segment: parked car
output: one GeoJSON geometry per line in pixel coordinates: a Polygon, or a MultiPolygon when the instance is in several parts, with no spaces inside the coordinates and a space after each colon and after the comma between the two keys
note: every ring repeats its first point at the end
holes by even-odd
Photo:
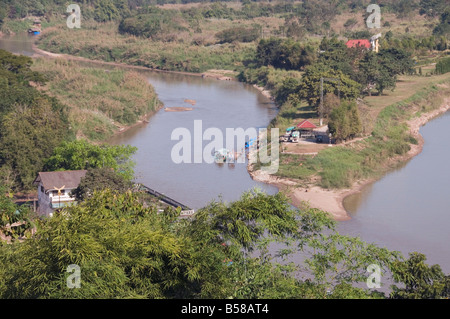
{"type": "Polygon", "coordinates": [[[322,143],[323,141],[323,136],[322,135],[318,135],[317,137],[316,135],[316,142],[318,143],[322,143]]]}

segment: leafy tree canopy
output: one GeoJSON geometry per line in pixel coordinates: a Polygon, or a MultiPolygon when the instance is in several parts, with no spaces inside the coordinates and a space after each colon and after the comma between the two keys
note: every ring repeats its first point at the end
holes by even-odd
{"type": "Polygon", "coordinates": [[[100,191],[106,189],[108,189],[120,192],[124,192],[131,188],[131,183],[125,179],[122,175],[117,174],[113,169],[109,168],[91,168],[87,170],[86,176],[81,179],[79,186],[76,189],[72,191],[73,194],[77,200],[84,200],[90,196],[96,191],[100,191]]]}
{"type": "Polygon", "coordinates": [[[362,129],[362,126],[357,106],[355,102],[350,102],[346,101],[336,108],[331,112],[328,125],[330,133],[338,140],[345,140],[353,137],[360,133],[362,129]]]}
{"type": "Polygon", "coordinates": [[[135,163],[131,161],[131,156],[136,152],[137,148],[127,145],[95,145],[90,143],[85,140],[78,140],[76,141],[64,142],[59,146],[55,148],[53,153],[44,164],[47,171],[66,170],[76,170],[92,168],[113,168],[119,175],[123,176],[126,180],[131,181],[134,176],[133,168],[135,163]]]}
{"type": "Polygon", "coordinates": [[[14,203],[12,197],[12,193],[8,193],[5,187],[0,185],[0,235],[2,235],[6,238],[8,238],[12,241],[14,241],[21,237],[25,236],[25,231],[31,229],[33,225],[30,219],[30,210],[25,206],[19,206],[14,203]]]}
{"type": "Polygon", "coordinates": [[[30,188],[37,172],[42,169],[44,160],[51,155],[53,148],[68,136],[69,132],[65,107],[52,98],[40,92],[30,84],[32,81],[38,84],[42,84],[44,80],[42,75],[29,69],[33,61],[28,57],[17,56],[0,49],[0,179],[11,188],[22,189],[30,188]]]}
{"type": "Polygon", "coordinates": [[[400,287],[393,285],[393,291],[390,297],[396,299],[432,299],[449,298],[450,294],[450,276],[445,276],[439,265],[434,265],[430,266],[425,263],[426,259],[425,255],[416,252],[410,254],[408,260],[394,262],[393,269],[394,280],[398,283],[402,283],[405,287],[400,287]]]}
{"type": "Polygon", "coordinates": [[[0,247],[0,298],[255,298],[340,298],[349,295],[365,298],[380,297],[362,289],[354,288],[352,284],[367,280],[366,266],[376,262],[386,271],[396,261],[401,260],[399,255],[363,242],[359,239],[343,236],[334,232],[334,223],[327,213],[306,207],[301,210],[292,210],[283,194],[267,195],[257,191],[245,193],[240,200],[229,204],[215,201],[197,212],[192,221],[178,219],[175,211],[170,209],[160,214],[154,207],[146,207],[140,202],[138,194],[129,192],[121,193],[105,190],[94,194],[85,201],[56,213],[51,218],[38,221],[35,236],[20,243],[0,247]],[[80,265],[81,289],[67,289],[67,266],[72,264],[80,265]],[[289,261],[290,256],[303,254],[307,260],[302,265],[289,261]],[[282,244],[273,252],[269,247],[282,244]],[[327,294],[327,288],[332,288],[332,295],[327,294]]]}

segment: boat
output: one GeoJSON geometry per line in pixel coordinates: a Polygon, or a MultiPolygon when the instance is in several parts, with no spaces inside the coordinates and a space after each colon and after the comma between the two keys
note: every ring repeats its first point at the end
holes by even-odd
{"type": "Polygon", "coordinates": [[[216,151],[215,150],[214,156],[216,164],[217,163],[223,163],[227,162],[227,161],[230,157],[231,156],[231,152],[227,149],[223,148],[224,149],[220,149],[216,151]]]}

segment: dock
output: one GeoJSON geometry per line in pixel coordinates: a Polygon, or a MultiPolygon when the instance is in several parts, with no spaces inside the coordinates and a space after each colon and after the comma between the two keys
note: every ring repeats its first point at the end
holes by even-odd
{"type": "Polygon", "coordinates": [[[180,207],[182,210],[180,214],[180,217],[190,217],[194,215],[194,210],[187,206],[165,195],[142,184],[138,184],[138,189],[147,193],[157,198],[163,202],[175,208],[176,208],[180,207]]]}

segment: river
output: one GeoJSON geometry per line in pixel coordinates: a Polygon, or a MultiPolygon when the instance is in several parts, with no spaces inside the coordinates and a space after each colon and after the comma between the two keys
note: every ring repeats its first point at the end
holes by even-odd
{"type": "Polygon", "coordinates": [[[353,219],[339,224],[339,232],[347,234],[357,236],[368,242],[372,242],[390,249],[400,251],[405,255],[414,251],[421,252],[425,254],[429,263],[440,264],[445,273],[450,273],[450,162],[450,111],[446,113],[422,127],[420,132],[425,141],[422,153],[392,171],[376,182],[366,186],[361,192],[347,197],[344,201],[344,207],[353,219]]]}
{"type": "MultiPolygon", "coordinates": [[[[171,140],[172,131],[177,128],[186,128],[193,131],[194,120],[202,120],[203,130],[214,127],[221,129],[232,128],[266,127],[277,111],[273,103],[252,87],[233,81],[220,81],[182,75],[142,71],[155,88],[160,100],[168,107],[189,106],[183,99],[197,100],[191,112],[166,112],[162,109],[146,123],[135,127],[115,137],[111,142],[117,144],[129,144],[137,147],[138,151],[135,156],[137,180],[195,209],[199,208],[220,197],[226,201],[237,200],[244,191],[257,187],[272,195],[278,191],[275,187],[256,182],[251,179],[244,164],[237,164],[233,166],[202,163],[196,164],[175,164],[171,157],[172,148],[178,141],[171,140]]],[[[339,233],[358,236],[364,240],[394,250],[400,250],[406,257],[409,252],[416,251],[426,254],[430,263],[439,263],[446,274],[450,272],[449,234],[450,218],[450,170],[447,165],[450,154],[450,112],[420,129],[426,143],[422,153],[376,182],[365,187],[362,192],[346,198],[343,204],[353,219],[338,224],[339,233]]],[[[0,38],[0,48],[30,56],[32,52],[30,36],[22,36],[0,38]]]]}

